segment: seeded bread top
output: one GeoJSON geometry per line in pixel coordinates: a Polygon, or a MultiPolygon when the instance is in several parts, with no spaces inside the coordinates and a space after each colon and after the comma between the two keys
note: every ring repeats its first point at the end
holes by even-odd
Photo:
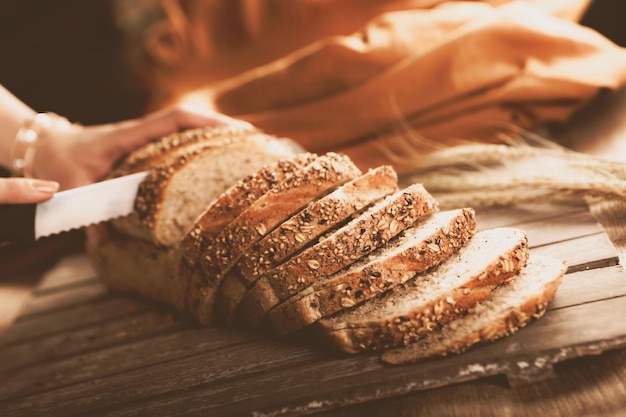
{"type": "Polygon", "coordinates": [[[351,266],[315,283],[270,311],[269,317],[275,330],[282,335],[312,323],[321,318],[352,307],[383,293],[442,262],[466,244],[476,232],[476,224],[473,210],[468,208],[436,213],[422,217],[411,227],[392,239],[389,243],[351,266]]]}
{"type": "Polygon", "coordinates": [[[215,238],[228,224],[263,195],[286,178],[313,161],[318,156],[310,153],[303,153],[287,159],[283,159],[273,164],[266,165],[255,173],[247,176],[228,189],[203,212],[186,234],[181,243],[181,250],[187,261],[191,264],[197,263],[202,253],[211,240],[215,238]]]}
{"type": "Polygon", "coordinates": [[[432,332],[405,348],[394,349],[384,353],[381,358],[387,363],[396,364],[411,363],[434,356],[443,356],[453,353],[459,353],[478,343],[482,343],[506,336],[543,315],[548,303],[553,299],[567,269],[563,261],[543,256],[531,256],[527,268],[505,285],[497,287],[484,302],[479,303],[465,315],[432,332]]]}
{"type": "Polygon", "coordinates": [[[417,276],[405,284],[396,287],[382,295],[358,306],[319,321],[320,326],[334,345],[349,353],[372,349],[379,349],[408,344],[440,325],[453,319],[486,298],[495,286],[504,282],[516,274],[526,265],[529,255],[526,235],[523,231],[513,228],[497,228],[477,233],[467,246],[433,270],[417,276]]]}
{"type": "Polygon", "coordinates": [[[374,250],[387,244],[390,239],[412,225],[420,217],[438,210],[437,202],[424,188],[421,184],[413,184],[378,203],[344,226],[321,238],[319,242],[266,273],[265,277],[278,297],[282,300],[302,290],[315,282],[320,277],[324,277],[346,267],[374,250]]]}
{"type": "Polygon", "coordinates": [[[342,227],[320,238],[316,244],[307,248],[261,276],[245,295],[240,308],[242,318],[251,326],[258,324],[269,311],[286,299],[310,286],[316,281],[347,267],[376,249],[385,245],[390,239],[409,227],[420,217],[438,210],[437,202],[424,188],[421,184],[413,184],[405,189],[387,197],[342,227]]]}
{"type": "Polygon", "coordinates": [[[234,265],[245,250],[262,238],[295,212],[303,207],[312,200],[361,175],[361,171],[351,161],[347,156],[331,152],[319,157],[296,173],[288,177],[257,200],[245,210],[213,239],[209,243],[200,259],[200,265],[204,274],[197,274],[198,281],[191,284],[192,289],[188,303],[194,311],[195,317],[211,317],[205,309],[212,309],[215,302],[215,292],[220,285],[224,276],[234,265]]]}
{"type": "Polygon", "coordinates": [[[198,216],[209,204],[234,183],[266,164],[293,154],[293,149],[272,137],[261,135],[252,135],[220,140],[219,144],[215,141],[200,142],[194,145],[182,148],[183,151],[170,154],[151,170],[140,186],[135,201],[135,211],[133,215],[112,220],[112,224],[119,230],[133,236],[152,241],[161,245],[170,246],[178,244],[187,230],[198,216]],[[208,165],[213,169],[207,170],[208,165]],[[240,160],[238,164],[232,163],[240,160]]]}
{"type": "Polygon", "coordinates": [[[175,133],[153,140],[129,153],[115,163],[113,168],[108,176],[110,178],[137,172],[151,168],[155,166],[165,158],[177,152],[183,152],[184,146],[202,143],[207,143],[213,146],[218,146],[225,141],[229,141],[239,137],[262,133],[255,128],[242,126],[243,127],[206,127],[194,129],[190,129],[175,133]]]}
{"type": "Polygon", "coordinates": [[[246,252],[237,264],[238,269],[241,274],[249,283],[253,283],[257,278],[268,270],[276,266],[288,256],[297,252],[310,243],[316,238],[347,219],[365,207],[397,191],[397,175],[391,166],[380,166],[345,184],[326,196],[312,202],[299,212],[284,222],[246,252]]]}
{"type": "Polygon", "coordinates": [[[329,153],[319,157],[296,173],[288,177],[257,200],[234,220],[214,239],[210,242],[203,254],[201,262],[207,274],[207,281],[218,280],[232,267],[246,249],[270,232],[288,217],[315,198],[356,177],[361,174],[360,170],[344,155],[329,153]]]}
{"type": "Polygon", "coordinates": [[[397,175],[391,166],[383,166],[371,170],[357,178],[343,185],[324,197],[314,200],[251,247],[243,254],[235,269],[225,276],[219,290],[218,310],[224,320],[231,321],[235,318],[237,308],[250,286],[264,273],[311,243],[320,235],[339,226],[363,209],[397,190],[397,175]]]}

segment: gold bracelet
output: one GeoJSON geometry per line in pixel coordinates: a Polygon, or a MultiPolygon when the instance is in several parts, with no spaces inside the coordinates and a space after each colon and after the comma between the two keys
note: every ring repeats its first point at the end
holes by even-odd
{"type": "Polygon", "coordinates": [[[13,176],[33,177],[33,161],[37,148],[43,144],[47,138],[50,130],[53,128],[59,129],[71,126],[71,123],[65,118],[54,113],[47,112],[37,114],[20,128],[12,145],[10,155],[10,169],[13,176]]]}

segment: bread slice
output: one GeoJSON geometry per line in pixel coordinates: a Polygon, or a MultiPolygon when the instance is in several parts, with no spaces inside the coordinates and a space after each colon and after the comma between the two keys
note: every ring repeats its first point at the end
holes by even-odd
{"type": "Polygon", "coordinates": [[[315,282],[346,267],[380,247],[386,246],[390,239],[415,223],[419,217],[438,211],[437,201],[424,188],[421,184],[413,184],[378,203],[342,227],[323,237],[314,245],[299,253],[260,277],[243,299],[241,305],[242,318],[250,325],[257,325],[270,310],[286,299],[311,285],[315,282]]]}
{"type": "Polygon", "coordinates": [[[185,309],[187,282],[180,280],[178,268],[180,262],[178,250],[156,245],[148,241],[121,234],[106,223],[90,226],[87,230],[86,253],[99,279],[110,288],[116,291],[138,294],[146,298],[167,304],[174,307],[182,313],[185,309]]]}
{"type": "Polygon", "coordinates": [[[189,289],[189,300],[188,305],[195,317],[203,324],[211,323],[213,317],[216,292],[224,276],[235,264],[246,250],[285,220],[312,200],[331,191],[342,184],[359,176],[361,172],[347,156],[331,152],[321,156],[281,182],[253,203],[218,234],[215,238],[211,240],[200,258],[201,274],[195,273],[196,281],[192,282],[189,289]]]}
{"type": "Polygon", "coordinates": [[[340,187],[328,195],[313,201],[250,248],[241,258],[237,264],[225,277],[219,289],[218,302],[218,311],[223,321],[230,322],[235,318],[235,311],[248,288],[264,273],[311,243],[322,234],[338,226],[357,213],[398,190],[397,175],[391,166],[382,166],[371,170],[340,187]]]}
{"type": "Polygon", "coordinates": [[[391,240],[387,246],[379,249],[350,267],[317,282],[278,306],[269,313],[270,322],[278,335],[285,335],[341,310],[355,306],[404,282],[440,263],[467,244],[476,232],[476,223],[473,209],[466,208],[436,213],[421,218],[410,228],[391,240]]]}
{"type": "Polygon", "coordinates": [[[195,147],[185,147],[183,153],[175,153],[165,156],[156,167],[152,168],[149,175],[140,186],[135,203],[135,212],[131,215],[110,221],[115,228],[124,234],[167,246],[177,245],[187,230],[210,203],[236,182],[267,164],[294,155],[293,148],[273,137],[262,135],[251,135],[226,140],[210,141],[195,147]]]}
{"type": "Polygon", "coordinates": [[[188,230],[181,242],[181,250],[183,255],[190,264],[195,265],[199,260],[208,243],[213,239],[232,221],[259,198],[279,183],[316,159],[317,155],[310,153],[301,153],[264,166],[256,172],[245,177],[232,186],[209,205],[188,230]]]}
{"type": "Polygon", "coordinates": [[[543,315],[549,302],[553,299],[567,269],[563,261],[548,257],[532,255],[527,267],[517,276],[505,285],[499,286],[489,295],[488,299],[478,304],[465,315],[428,334],[405,348],[394,349],[382,354],[382,360],[391,364],[403,364],[416,362],[428,358],[462,352],[477,344],[482,344],[511,334],[543,315]]]}
{"type": "Polygon", "coordinates": [[[360,305],[317,322],[323,333],[334,346],[347,353],[381,349],[408,345],[437,327],[453,319],[487,298],[493,288],[514,276],[526,265],[529,255],[526,235],[523,231],[513,228],[498,228],[479,232],[471,240],[468,245],[432,271],[418,275],[414,279],[360,305]]]}

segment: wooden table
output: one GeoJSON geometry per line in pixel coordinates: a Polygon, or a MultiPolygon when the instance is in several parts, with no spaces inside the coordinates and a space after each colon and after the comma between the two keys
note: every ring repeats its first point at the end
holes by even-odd
{"type": "Polygon", "coordinates": [[[0,416],[66,415],[115,416],[145,415],[274,416],[320,413],[331,416],[424,415],[530,416],[541,415],[625,415],[626,407],[626,274],[619,262],[618,253],[608,237],[583,204],[521,206],[511,210],[492,209],[479,212],[480,229],[510,224],[528,231],[532,254],[548,254],[568,260],[569,272],[545,316],[513,336],[459,355],[403,366],[384,365],[377,354],[346,356],[324,349],[307,335],[281,340],[264,333],[236,329],[202,328],[168,309],[132,296],[111,293],[99,282],[82,252],[71,253],[47,272],[15,322],[0,337],[0,416]]]}

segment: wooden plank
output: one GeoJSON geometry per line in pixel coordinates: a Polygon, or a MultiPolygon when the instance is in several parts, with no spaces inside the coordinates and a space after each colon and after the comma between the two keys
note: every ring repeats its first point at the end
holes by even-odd
{"type": "MultiPolygon", "coordinates": [[[[66,398],[71,404],[69,409],[83,412],[72,407],[80,405],[84,406],[107,407],[107,403],[117,403],[130,402],[144,395],[138,392],[149,392],[153,395],[165,394],[205,384],[211,384],[215,381],[232,381],[235,385],[242,377],[262,372],[279,372],[285,365],[298,366],[311,362],[318,363],[326,359],[324,351],[296,343],[276,343],[264,337],[255,341],[244,344],[236,344],[214,351],[206,351],[201,354],[180,358],[176,361],[170,361],[109,376],[105,375],[95,375],[83,382],[66,386],[62,390],[74,398],[66,398]],[[122,386],[117,383],[121,379],[128,385],[122,386]],[[172,379],[172,372],[175,368],[177,376],[172,379]],[[144,391],[143,386],[148,388],[144,391]]],[[[42,404],[59,392],[59,388],[40,392],[41,400],[32,403],[30,394],[23,398],[26,406],[42,404]]],[[[52,414],[64,410],[64,405],[58,408],[50,403],[52,414]]],[[[1,402],[2,405],[14,403],[10,400],[1,402]]],[[[10,404],[5,411],[11,414],[10,404]]],[[[66,381],[56,380],[64,385],[66,381]]]]}
{"type": "MultiPolygon", "coordinates": [[[[361,402],[503,373],[518,377],[531,373],[535,376],[551,368],[551,364],[569,358],[626,345],[626,321],[617,320],[597,326],[597,317],[608,315],[623,318],[626,314],[626,297],[616,298],[549,311],[544,318],[512,336],[463,354],[404,366],[393,367],[382,364],[374,354],[346,357],[339,355],[318,357],[313,353],[310,359],[285,367],[282,360],[288,345],[280,344],[281,350],[261,349],[261,355],[250,360],[239,350],[230,359],[217,356],[209,363],[198,360],[166,363],[105,378],[50,390],[3,403],[6,416],[35,414],[43,411],[53,414],[67,410],[80,414],[125,416],[138,414],[155,416],[180,415],[242,416],[260,412],[288,415],[361,402]],[[242,368],[249,365],[258,366],[258,360],[264,360],[267,368],[248,373],[245,378],[232,379],[237,373],[221,378],[218,373],[235,365],[226,363],[235,357],[242,368]]],[[[299,347],[292,352],[301,359],[301,350],[306,348],[299,347]]]]}
{"type": "Polygon", "coordinates": [[[88,304],[75,305],[65,309],[48,312],[47,314],[35,315],[30,316],[15,323],[0,335],[0,348],[19,343],[32,343],[48,336],[81,328],[87,326],[96,326],[106,321],[115,320],[124,317],[160,307],[153,303],[135,296],[119,294],[115,294],[115,296],[102,298],[88,304]]]}
{"type": "MultiPolygon", "coordinates": [[[[256,332],[211,328],[198,328],[194,327],[135,341],[129,341],[93,351],[67,356],[48,363],[31,366],[5,373],[4,377],[11,380],[11,384],[0,385],[0,401],[26,394],[34,393],[86,381],[91,381],[156,364],[175,361],[182,369],[188,364],[198,363],[206,365],[219,358],[220,364],[212,370],[217,373],[220,366],[227,365],[222,374],[237,372],[239,368],[232,364],[243,363],[237,356],[241,354],[250,360],[262,350],[269,347],[267,340],[259,341],[268,338],[256,332]],[[233,354],[235,358],[227,358],[233,354]]],[[[275,350],[275,346],[270,347],[275,350]]]]}
{"type": "MultiPolygon", "coordinates": [[[[155,330],[155,321],[167,323],[172,320],[169,309],[160,309],[155,306],[155,310],[147,310],[139,316],[127,315],[119,316],[119,310],[110,310],[106,311],[120,318],[111,322],[90,322],[97,325],[98,338],[94,336],[94,326],[80,327],[74,331],[66,327],[64,333],[50,332],[48,337],[38,337],[36,351],[27,348],[28,344],[20,343],[0,349],[0,355],[15,358],[5,365],[12,369],[28,365],[28,360],[25,355],[32,356],[38,362],[55,359],[54,352],[61,352],[66,355],[99,349],[103,346],[108,346],[114,339],[118,344],[123,342],[118,335],[131,335],[135,338],[142,337],[146,334],[151,335],[155,330]],[[60,349],[67,341],[71,342],[72,350],[60,349]],[[142,320],[146,321],[142,325],[142,320]]],[[[59,315],[65,315],[68,323],[84,317],[100,316],[101,319],[108,320],[108,316],[102,316],[102,311],[98,314],[80,314],[76,309],[81,309],[88,313],[91,306],[79,306],[74,309],[61,311],[53,319],[62,324],[59,315]]],[[[593,301],[598,299],[593,291],[588,291],[586,287],[569,292],[581,291],[588,301],[593,301]]],[[[580,252],[569,252],[576,255],[581,254],[597,259],[598,253],[587,251],[580,252]]],[[[612,245],[594,245],[595,248],[605,248],[607,254],[614,255],[612,245]]],[[[575,243],[580,244],[580,240],[587,241],[598,237],[592,236],[578,239],[575,243]]],[[[619,275],[613,270],[609,270],[608,276],[619,275]]],[[[47,314],[41,320],[51,320],[47,314]]],[[[567,301],[562,301],[561,305],[568,305],[567,301]]],[[[598,288],[595,284],[589,288],[598,288]]],[[[95,305],[95,313],[99,310],[95,305]]],[[[0,370],[4,369],[0,365],[0,370]]],[[[566,280],[566,284],[570,281],[566,280]]]]}
{"type": "MultiPolygon", "coordinates": [[[[525,352],[498,347],[493,353],[501,362],[491,364],[481,373],[470,367],[474,352],[488,350],[512,338],[443,360],[425,362],[425,374],[407,373],[382,365],[375,354],[347,358],[294,338],[280,341],[254,333],[196,328],[187,321],[170,317],[170,326],[157,321],[169,315],[162,308],[151,303],[116,294],[98,295],[94,288],[105,289],[86,272],[77,279],[58,278],[47,282],[16,327],[16,333],[0,341],[0,356],[15,358],[0,377],[13,382],[0,387],[0,415],[28,415],[32,412],[46,410],[57,414],[69,409],[79,414],[108,415],[119,410],[121,415],[147,412],[156,415],[180,414],[247,415],[253,410],[277,411],[313,410],[312,403],[327,408],[462,381],[496,373],[516,374],[509,369],[513,360],[525,352]],[[134,305],[137,309],[125,315],[114,308],[134,305]],[[348,373],[357,381],[349,382],[348,373]],[[428,375],[437,377],[428,381],[428,375]]],[[[529,233],[532,254],[541,253],[563,258],[578,272],[567,275],[546,317],[592,304],[600,306],[597,310],[602,315],[606,305],[618,299],[625,303],[626,284],[622,267],[606,267],[617,263],[616,250],[593,218],[579,207],[572,207],[566,214],[553,217],[547,210],[536,217],[517,217],[518,225],[529,233]]],[[[571,339],[579,332],[580,345],[560,359],[621,345],[624,332],[595,346],[586,342],[588,333],[573,325],[571,339]]],[[[67,266],[85,272],[90,268],[84,255],[68,260],[67,266]]],[[[543,342],[535,354],[543,354],[550,345],[543,342]]],[[[522,332],[537,327],[544,319],[522,332]]],[[[544,337],[531,332],[527,337],[544,337]]]]}
{"type": "MultiPolygon", "coordinates": [[[[32,393],[69,384],[100,379],[112,374],[124,373],[125,377],[136,369],[140,370],[139,380],[145,366],[160,362],[166,369],[172,366],[181,368],[189,375],[195,363],[208,364],[206,355],[195,355],[198,351],[210,346],[212,350],[218,346],[231,347],[222,340],[223,335],[233,335],[224,329],[190,329],[180,332],[158,336],[138,342],[132,342],[81,355],[67,358],[49,364],[39,365],[22,370],[11,375],[12,384],[1,391],[3,399],[22,393],[32,393]],[[150,358],[146,358],[145,352],[160,352],[150,358]],[[187,360],[179,360],[190,355],[194,356],[187,360]],[[85,370],[85,363],[92,364],[85,370]],[[179,346],[185,346],[182,352],[179,346]]],[[[568,274],[549,309],[561,308],[568,305],[610,298],[626,294],[626,275],[621,266],[611,268],[568,274]],[[589,286],[589,280],[597,281],[595,285],[589,286]]],[[[240,339],[235,339],[242,344],[223,352],[212,352],[211,356],[220,356],[220,364],[231,369],[241,365],[240,357],[245,356],[251,358],[264,352],[271,356],[285,346],[281,343],[271,339],[250,343],[249,335],[238,333],[240,339]]],[[[302,357],[295,353],[288,358],[282,355],[276,362],[282,368],[290,367],[302,360],[308,360],[315,347],[299,346],[302,357]]],[[[249,369],[244,369],[235,375],[239,378],[244,377],[249,369]]]]}
{"type": "Polygon", "coordinates": [[[0,362],[0,373],[30,365],[40,366],[43,362],[63,357],[80,355],[87,351],[136,340],[160,333],[192,326],[190,322],[176,321],[171,314],[157,310],[150,310],[145,312],[92,326],[84,327],[76,331],[57,333],[31,343],[19,343],[0,349],[0,357],[9,358],[12,360],[0,362]]]}
{"type": "Polygon", "coordinates": [[[626,295],[626,273],[621,265],[593,270],[587,270],[566,274],[553,300],[549,305],[549,309],[555,309],[573,306],[586,303],[610,299],[617,297],[621,297],[626,295]]]}
{"type": "Polygon", "coordinates": [[[519,226],[529,222],[544,221],[563,216],[567,216],[589,212],[587,205],[583,202],[571,201],[573,202],[553,203],[527,203],[503,207],[493,207],[477,209],[476,216],[479,227],[483,229],[490,228],[508,226],[519,226]]]}
{"type": "Polygon", "coordinates": [[[535,247],[565,241],[572,239],[604,232],[602,228],[589,213],[585,212],[570,214],[542,220],[525,222],[516,226],[523,230],[527,233],[530,247],[535,247]]]}
{"type": "Polygon", "coordinates": [[[530,248],[531,256],[538,255],[551,256],[565,261],[568,266],[568,272],[600,268],[617,265],[619,262],[619,253],[613,244],[605,233],[598,233],[593,235],[585,236],[555,243],[530,248]]]}

